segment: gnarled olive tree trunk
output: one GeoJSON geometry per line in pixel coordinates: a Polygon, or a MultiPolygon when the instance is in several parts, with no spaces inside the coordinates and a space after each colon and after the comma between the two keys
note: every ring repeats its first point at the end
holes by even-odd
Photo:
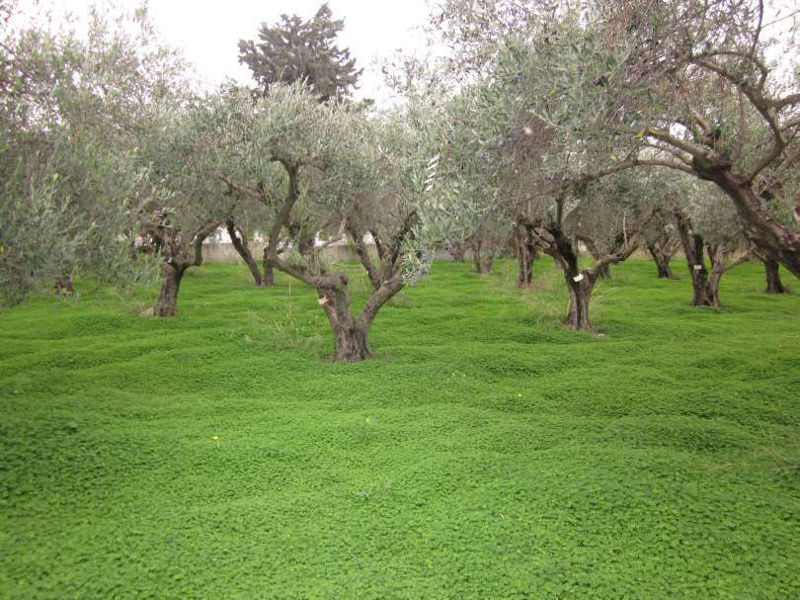
{"type": "Polygon", "coordinates": [[[533,276],[533,264],[537,256],[537,247],[534,239],[528,228],[523,224],[517,224],[515,231],[517,260],[518,266],[518,274],[516,282],[516,286],[520,288],[526,288],[532,286],[533,276]]]}
{"type": "Polygon", "coordinates": [[[257,263],[253,257],[248,245],[246,233],[241,228],[237,226],[233,218],[229,217],[226,221],[226,228],[233,246],[248,267],[254,280],[255,286],[264,286],[265,284],[257,263]]]}
{"type": "Polygon", "coordinates": [[[800,233],[792,230],[779,222],[764,210],[761,199],[754,192],[752,180],[742,175],[732,172],[730,161],[722,157],[695,156],[691,166],[701,178],[713,181],[731,198],[742,222],[745,235],[755,247],[761,249],[780,262],[796,276],[800,278],[800,233]]]}
{"type": "Polygon", "coordinates": [[[572,330],[591,330],[593,326],[590,316],[590,304],[592,293],[602,270],[605,266],[626,260],[637,248],[636,244],[624,246],[599,258],[593,268],[580,270],[578,263],[577,238],[572,238],[557,224],[552,223],[546,226],[536,224],[530,230],[544,252],[553,257],[558,267],[562,270],[569,293],[569,306],[566,324],[572,330]]]}
{"type": "Polygon", "coordinates": [[[668,238],[664,243],[652,242],[648,242],[647,247],[648,251],[655,263],[657,270],[657,278],[677,279],[671,269],[670,264],[671,259],[675,252],[678,242],[673,238],[668,238]]]}
{"type": "MultiPolygon", "coordinates": [[[[379,257],[379,265],[374,265],[365,247],[359,248],[359,256],[373,283],[373,290],[359,313],[354,315],[349,298],[347,273],[329,273],[324,262],[319,260],[313,237],[294,224],[291,218],[293,208],[300,196],[299,169],[304,162],[279,159],[288,174],[288,191],[278,206],[265,253],[265,266],[276,268],[316,289],[320,306],[324,309],[334,336],[334,351],[330,359],[335,362],[355,362],[364,360],[372,356],[368,338],[370,328],[380,308],[404,286],[402,267],[400,263],[402,245],[419,219],[415,210],[408,213],[388,243],[384,243],[376,231],[371,231],[379,257]],[[296,264],[281,260],[278,247],[279,237],[284,226],[306,260],[306,264],[296,264]]],[[[348,224],[348,230],[357,246],[363,245],[364,231],[356,213],[348,224]]]]}
{"type": "Polygon", "coordinates": [[[675,211],[676,223],[684,250],[693,285],[693,306],[710,306],[721,309],[722,305],[720,297],[720,284],[722,276],[729,270],[750,259],[750,252],[745,253],[729,264],[725,263],[726,258],[731,254],[735,246],[732,242],[726,239],[713,243],[705,242],[701,236],[692,232],[690,219],[681,211],[675,211]],[[705,250],[711,264],[710,272],[706,269],[703,251],[705,250]]]}
{"type": "Polygon", "coordinates": [[[681,211],[675,211],[676,224],[683,248],[692,283],[693,293],[692,306],[714,306],[709,280],[709,274],[704,261],[704,241],[702,236],[693,233],[690,218],[681,211]]]}
{"type": "Polygon", "coordinates": [[[202,249],[203,241],[217,229],[220,223],[208,222],[197,227],[189,235],[184,236],[170,227],[158,225],[146,229],[143,234],[151,237],[158,238],[164,254],[164,262],[162,266],[162,282],[158,297],[153,307],[153,316],[164,317],[176,316],[178,296],[182,279],[187,269],[194,266],[201,266],[203,262],[202,249]]]}
{"type": "Polygon", "coordinates": [[[766,287],[765,292],[771,294],[784,294],[788,293],[788,290],[782,283],[779,270],[780,264],[777,260],[766,258],[768,259],[762,259],[765,269],[766,281],[766,287]]]}
{"type": "Polygon", "coordinates": [[[154,316],[163,317],[171,317],[176,315],[177,311],[177,304],[180,284],[188,265],[175,265],[164,263],[162,266],[162,282],[156,302],[153,308],[153,312],[154,316]]]}
{"type": "Polygon", "coordinates": [[[564,271],[565,280],[567,284],[569,292],[569,307],[567,321],[569,328],[576,330],[591,330],[593,326],[590,318],[589,311],[591,296],[596,283],[597,275],[595,274],[590,275],[587,271],[574,273],[574,275],[570,275],[568,271],[564,271]]]}
{"type": "Polygon", "coordinates": [[[712,265],[711,276],[709,279],[709,287],[711,299],[711,305],[717,308],[721,308],[722,304],[720,297],[720,282],[723,274],[735,267],[751,259],[751,252],[744,253],[738,258],[727,264],[725,263],[725,259],[733,252],[735,245],[727,240],[723,240],[714,244],[706,244],[706,250],[712,265]]]}
{"type": "Polygon", "coordinates": [[[325,311],[334,337],[335,348],[330,360],[334,362],[355,362],[369,359],[372,355],[368,342],[368,329],[354,317],[351,309],[348,291],[348,277],[344,274],[323,277],[317,286],[319,302],[325,311]]]}
{"type": "Polygon", "coordinates": [[[470,243],[472,252],[474,269],[475,273],[486,275],[490,274],[494,260],[493,243],[483,239],[479,236],[473,236],[470,243]]]}
{"type": "Polygon", "coordinates": [[[274,268],[268,257],[268,248],[265,248],[263,252],[263,264],[264,274],[262,280],[263,286],[274,286],[274,268]]]}

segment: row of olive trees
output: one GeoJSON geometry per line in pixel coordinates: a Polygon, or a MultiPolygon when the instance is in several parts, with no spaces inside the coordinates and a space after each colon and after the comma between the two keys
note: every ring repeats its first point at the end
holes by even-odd
{"type": "MultiPolygon", "coordinates": [[[[331,69],[321,69],[313,79],[291,82],[266,80],[260,92],[233,87],[206,94],[193,93],[179,60],[153,41],[144,12],[137,12],[133,22],[121,18],[117,23],[95,14],[87,39],[68,31],[52,33],[33,26],[14,28],[13,15],[7,15],[8,43],[3,45],[3,124],[10,134],[0,158],[4,172],[3,215],[0,245],[4,290],[26,291],[38,281],[59,278],[78,270],[105,276],[156,260],[161,263],[161,287],[152,312],[161,317],[176,315],[180,285],[187,269],[202,264],[202,242],[225,224],[245,255],[247,251],[246,229],[266,233],[265,280],[275,268],[315,288],[336,340],[333,360],[361,360],[371,355],[367,334],[380,308],[406,284],[427,269],[425,200],[433,194],[427,165],[434,149],[431,132],[437,120],[413,102],[390,112],[369,114],[342,94],[332,94],[331,69]],[[319,239],[333,241],[346,233],[357,246],[374,291],[358,312],[350,305],[347,271],[326,261],[319,239]],[[371,235],[378,257],[371,256],[364,240],[371,235]],[[133,35],[131,24],[142,26],[133,35]]],[[[330,22],[330,11],[320,11],[305,34],[330,40],[340,23],[320,28],[320,22],[330,22]]],[[[341,52],[333,52],[331,60],[352,72],[354,65],[341,52]]],[[[354,77],[342,77],[339,86],[350,87],[354,77]]]]}
{"type": "MultiPolygon", "coordinates": [[[[781,290],[775,266],[779,261],[798,276],[800,237],[796,231],[797,174],[800,92],[792,53],[778,69],[764,58],[774,43],[766,33],[764,6],[757,2],[619,2],[607,3],[485,0],[444,2],[434,24],[453,52],[436,70],[461,83],[448,106],[451,128],[444,142],[445,172],[459,193],[451,195],[450,210],[461,216],[460,228],[480,233],[489,214],[512,221],[521,235],[552,256],[563,272],[570,299],[569,326],[589,328],[588,302],[596,280],[607,272],[608,265],[628,258],[642,239],[663,265],[680,242],[692,273],[695,304],[719,305],[719,281],[723,272],[740,261],[725,262],[732,251],[751,252],[766,262],[771,291],[781,290]],[[587,270],[578,265],[578,247],[586,246],[595,264],[587,270]],[[704,254],[711,260],[711,271],[705,267],[704,254]]],[[[520,282],[526,282],[526,260],[520,260],[520,282]]]]}
{"type": "Polygon", "coordinates": [[[275,268],[314,288],[335,338],[334,360],[359,361],[371,355],[367,334],[381,306],[427,268],[430,250],[469,244],[478,270],[485,273],[512,229],[515,234],[522,286],[531,284],[532,262],[539,250],[551,256],[563,273],[570,301],[567,324],[574,329],[591,329],[590,300],[597,281],[644,243],[669,275],[668,259],[680,240],[692,275],[695,304],[719,305],[719,281],[734,251],[750,251],[771,264],[781,261],[793,271],[794,222],[787,204],[797,186],[791,162],[797,160],[795,97],[770,81],[771,70],[759,61],[753,81],[744,72],[767,48],[745,2],[736,32],[716,4],[685,2],[692,45],[672,31],[653,47],[653,31],[677,26],[670,10],[570,3],[450,0],[438,20],[453,51],[440,72],[459,84],[417,85],[409,75],[405,103],[391,111],[376,112],[350,101],[348,90],[358,80],[354,63],[332,43],[342,25],[323,10],[310,21],[284,19],[292,35],[264,25],[261,45],[243,43],[241,59],[253,68],[260,89],[223,88],[213,93],[193,94],[177,58],[154,43],[142,12],[136,13],[139,34],[96,16],[88,39],[11,26],[2,53],[4,96],[1,115],[9,138],[0,155],[4,177],[0,247],[0,270],[5,290],[23,291],[45,277],[62,280],[74,270],[125,276],[154,258],[161,262],[162,283],[153,314],[175,316],[181,282],[187,269],[202,263],[202,241],[225,225],[258,284],[269,283],[275,268]],[[359,312],[352,309],[346,270],[326,260],[324,247],[344,234],[354,243],[373,290],[359,312]],[[248,249],[254,231],[267,235],[262,272],[248,249]],[[308,55],[285,45],[287,40],[313,48],[318,68],[309,68],[308,55]],[[579,247],[589,249],[590,267],[579,263],[579,247]],[[735,81],[717,64],[741,69],[735,81]],[[289,69],[292,57],[303,55],[303,68],[289,69]]]}

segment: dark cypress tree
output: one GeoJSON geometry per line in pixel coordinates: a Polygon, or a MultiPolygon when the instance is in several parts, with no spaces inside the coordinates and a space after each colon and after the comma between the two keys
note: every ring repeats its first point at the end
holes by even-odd
{"type": "Polygon", "coordinates": [[[239,40],[239,62],[249,67],[261,90],[265,91],[276,82],[292,83],[298,81],[304,81],[320,96],[321,102],[348,96],[363,71],[355,68],[355,60],[350,57],[349,49],[339,49],[333,41],[344,26],[343,20],[332,20],[332,13],[327,4],[323,4],[312,19],[305,21],[296,15],[290,16],[283,14],[277,24],[262,23],[258,35],[258,40],[239,40]]]}

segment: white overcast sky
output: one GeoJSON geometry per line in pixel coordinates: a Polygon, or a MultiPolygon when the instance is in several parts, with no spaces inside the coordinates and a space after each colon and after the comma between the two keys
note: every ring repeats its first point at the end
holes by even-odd
{"type": "MultiPolygon", "coordinates": [[[[180,48],[193,64],[202,81],[211,85],[222,82],[227,75],[245,83],[250,81],[249,69],[238,64],[238,40],[255,39],[261,22],[275,23],[282,13],[296,14],[309,19],[322,4],[321,0],[163,0],[149,0],[150,17],[164,41],[171,46],[180,48]]],[[[420,28],[426,23],[430,8],[438,0],[328,0],[335,19],[344,19],[344,29],[338,39],[339,47],[349,47],[359,67],[365,69],[356,96],[375,98],[380,104],[391,99],[385,89],[379,63],[390,58],[399,48],[412,53],[424,45],[426,39],[420,28]]],[[[36,12],[35,6],[53,6],[56,13],[70,12],[80,18],[92,4],[112,4],[131,11],[141,4],[141,0],[19,0],[20,7],[36,12]]],[[[797,0],[766,0],[767,22],[797,11],[797,0]]],[[[782,38],[792,21],[782,19],[779,24],[769,28],[769,34],[782,38]]],[[[773,49],[771,58],[782,62],[777,49],[773,49]]]]}
{"type": "MultiPolygon", "coordinates": [[[[152,20],[166,43],[182,49],[185,55],[194,65],[202,79],[208,83],[222,82],[227,75],[242,81],[249,81],[249,69],[238,64],[238,40],[255,39],[261,22],[275,23],[283,12],[310,18],[323,3],[319,0],[149,0],[149,11],[152,20]]],[[[381,99],[385,96],[379,62],[392,56],[396,49],[412,50],[422,44],[424,39],[420,29],[425,23],[429,12],[428,0],[328,0],[335,19],[344,19],[344,29],[338,39],[338,46],[349,48],[359,67],[365,69],[357,96],[381,99]]],[[[77,16],[85,14],[88,6],[96,3],[86,0],[50,0],[57,11],[71,12],[77,16]]],[[[131,10],[142,3],[138,0],[113,0],[113,4],[131,10]]]]}

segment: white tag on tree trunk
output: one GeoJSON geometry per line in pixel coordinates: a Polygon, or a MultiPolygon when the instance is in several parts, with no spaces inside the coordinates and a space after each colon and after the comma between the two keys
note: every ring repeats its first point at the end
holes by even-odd
{"type": "Polygon", "coordinates": [[[703,265],[697,264],[696,263],[693,267],[693,268],[695,271],[699,271],[703,269],[703,265]]]}
{"type": "Polygon", "coordinates": [[[578,282],[582,281],[584,279],[584,275],[581,273],[573,277],[573,281],[578,282]]]}

